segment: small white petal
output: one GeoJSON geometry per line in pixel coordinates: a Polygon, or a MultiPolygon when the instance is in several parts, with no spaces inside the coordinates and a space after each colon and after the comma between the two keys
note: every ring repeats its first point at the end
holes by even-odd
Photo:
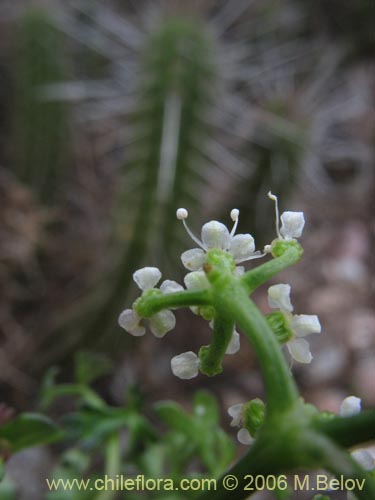
{"type": "Polygon", "coordinates": [[[290,294],[291,288],[289,284],[277,284],[269,287],[268,292],[268,303],[271,308],[277,308],[282,311],[286,311],[291,312],[293,309],[290,299],[290,294]]]}
{"type": "Polygon", "coordinates": [[[237,434],[237,438],[240,443],[245,445],[249,445],[253,443],[254,442],[254,438],[252,437],[247,429],[243,428],[239,430],[237,434]]]}
{"type": "Polygon", "coordinates": [[[144,327],[140,325],[140,319],[136,313],[131,309],[126,309],[119,315],[118,322],[121,327],[134,336],[143,336],[146,331],[144,327]]]}
{"type": "Polygon", "coordinates": [[[155,267],[145,267],[138,270],[133,274],[133,278],[136,283],[140,289],[144,291],[153,288],[160,280],[162,275],[159,269],[155,267]]]}
{"type": "Polygon", "coordinates": [[[315,333],[321,333],[321,326],[317,315],[294,315],[291,324],[292,329],[295,333],[297,337],[303,337],[310,334],[315,333]]]}
{"type": "Polygon", "coordinates": [[[175,281],[171,280],[164,280],[160,286],[160,290],[165,294],[179,292],[184,291],[184,287],[175,281]]]}
{"type": "Polygon", "coordinates": [[[351,451],[351,455],[357,463],[362,466],[362,468],[368,471],[374,470],[375,466],[375,462],[374,458],[371,453],[367,450],[363,449],[359,449],[352,452],[351,451]]]}
{"type": "Polygon", "coordinates": [[[199,367],[200,363],[199,358],[193,351],[189,351],[176,356],[171,359],[171,368],[174,375],[182,379],[189,379],[193,378],[197,376],[199,372],[199,367]]]}
{"type": "Polygon", "coordinates": [[[233,272],[234,275],[240,277],[238,276],[242,276],[245,272],[245,267],[243,266],[236,266],[235,270],[233,272]]]}
{"type": "Polygon", "coordinates": [[[354,396],[350,396],[346,398],[345,398],[342,403],[340,407],[340,416],[345,417],[354,415],[360,413],[361,409],[361,399],[354,396]]]}
{"type": "Polygon", "coordinates": [[[168,310],[164,310],[157,313],[149,318],[150,328],[155,337],[161,338],[168,332],[175,327],[176,321],[175,317],[172,311],[168,310]]]}
{"type": "Polygon", "coordinates": [[[217,221],[211,221],[203,225],[201,234],[201,238],[203,243],[205,247],[209,249],[214,248],[225,250],[229,249],[230,241],[230,233],[225,225],[217,221]]]}
{"type": "Polygon", "coordinates": [[[230,355],[234,354],[238,352],[240,348],[240,337],[239,333],[235,330],[234,329],[232,336],[232,337],[227,347],[225,354],[230,355]]]}
{"type": "Polygon", "coordinates": [[[255,251],[255,245],[254,238],[249,234],[236,234],[231,240],[230,244],[229,251],[233,256],[236,262],[242,262],[247,260],[251,258],[255,251]]]}
{"type": "Polygon", "coordinates": [[[232,422],[229,424],[233,427],[238,427],[241,425],[242,419],[243,406],[245,406],[241,403],[240,403],[230,406],[227,411],[230,417],[232,417],[232,422]]]}
{"type": "Polygon", "coordinates": [[[184,278],[184,282],[188,290],[195,290],[207,288],[209,287],[209,283],[205,274],[203,271],[193,271],[195,272],[188,273],[184,278]]]}
{"type": "Polygon", "coordinates": [[[202,249],[198,248],[194,248],[186,251],[181,255],[181,260],[185,268],[191,271],[196,271],[202,269],[203,265],[205,261],[205,253],[202,249]]]}
{"type": "Polygon", "coordinates": [[[311,354],[309,343],[305,339],[301,338],[297,338],[290,341],[286,344],[292,357],[298,362],[303,363],[310,363],[313,358],[311,354]]]}
{"type": "Polygon", "coordinates": [[[280,229],[280,234],[286,239],[299,238],[302,234],[303,229],[305,222],[304,216],[303,212],[286,211],[281,215],[281,219],[282,225],[280,229]]]}

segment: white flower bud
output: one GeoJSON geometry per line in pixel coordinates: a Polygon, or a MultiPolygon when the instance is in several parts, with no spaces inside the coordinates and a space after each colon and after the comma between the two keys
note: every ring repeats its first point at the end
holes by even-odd
{"type": "Polygon", "coordinates": [[[118,322],[121,327],[134,336],[143,336],[146,331],[144,327],[140,325],[140,319],[136,313],[131,309],[126,309],[119,315],[118,322]]]}
{"type": "Polygon", "coordinates": [[[196,271],[202,269],[205,259],[205,253],[202,249],[198,248],[194,248],[183,252],[181,256],[181,260],[185,268],[191,271],[196,271]]]}
{"type": "Polygon", "coordinates": [[[280,229],[280,234],[286,239],[299,238],[302,234],[303,229],[305,222],[304,216],[303,212],[285,211],[281,216],[281,221],[282,225],[280,229]]]}
{"type": "Polygon", "coordinates": [[[229,249],[230,241],[230,233],[225,225],[217,221],[211,221],[203,225],[201,234],[201,238],[203,243],[205,247],[209,249],[214,248],[225,250],[229,249]]]}
{"type": "Polygon", "coordinates": [[[342,403],[340,409],[340,416],[345,417],[354,415],[360,413],[361,409],[361,399],[354,396],[348,396],[350,397],[345,398],[342,403]]]}
{"type": "Polygon", "coordinates": [[[289,284],[277,284],[269,287],[268,292],[268,303],[271,308],[277,308],[283,311],[291,312],[293,309],[290,299],[290,294],[291,288],[289,284]]]}
{"type": "Polygon", "coordinates": [[[232,337],[227,347],[225,354],[230,355],[234,354],[238,352],[240,348],[240,336],[239,334],[235,329],[232,334],[232,337]]]}
{"type": "Polygon", "coordinates": [[[150,328],[155,337],[161,338],[168,332],[174,328],[176,323],[175,317],[172,311],[168,310],[162,310],[149,318],[150,328]]]}
{"type": "Polygon", "coordinates": [[[176,356],[171,359],[171,368],[174,375],[182,379],[190,379],[195,377],[198,375],[200,362],[199,358],[193,351],[189,351],[176,356]]]}
{"type": "Polygon", "coordinates": [[[241,262],[247,260],[252,257],[255,251],[255,245],[254,238],[249,234],[236,234],[231,240],[229,250],[233,256],[236,262],[241,262]]]}
{"type": "Polygon", "coordinates": [[[294,315],[291,324],[291,326],[297,337],[303,337],[310,334],[315,333],[321,333],[321,327],[320,322],[317,315],[301,315],[294,315]]]}
{"type": "Polygon", "coordinates": [[[140,289],[144,291],[153,288],[160,280],[162,275],[159,269],[155,267],[145,267],[138,270],[133,274],[133,278],[136,283],[140,289]]]}

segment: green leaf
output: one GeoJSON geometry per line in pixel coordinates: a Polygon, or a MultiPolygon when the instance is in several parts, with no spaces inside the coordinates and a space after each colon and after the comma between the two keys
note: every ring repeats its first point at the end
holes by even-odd
{"type": "Polygon", "coordinates": [[[59,384],[61,385],[51,386],[44,389],[41,401],[42,408],[46,408],[51,405],[54,400],[60,397],[67,396],[78,396],[80,403],[84,403],[91,407],[96,408],[103,408],[107,405],[105,403],[95,392],[85,385],[79,384],[59,384]]]}
{"type": "Polygon", "coordinates": [[[51,420],[43,415],[31,413],[23,413],[4,425],[0,427],[0,440],[3,440],[9,444],[11,452],[16,452],[26,448],[59,441],[64,435],[61,429],[51,420]]]}
{"type": "Polygon", "coordinates": [[[195,423],[195,419],[191,416],[178,404],[172,401],[163,401],[155,404],[155,409],[156,413],[161,420],[171,428],[179,431],[184,434],[189,435],[195,440],[197,429],[195,423]]]}
{"type": "Polygon", "coordinates": [[[84,351],[77,352],[75,359],[75,377],[78,384],[87,385],[96,379],[111,372],[113,368],[112,362],[105,356],[101,354],[84,351]]]}
{"type": "Polygon", "coordinates": [[[196,417],[196,421],[198,421],[204,425],[212,427],[218,424],[219,420],[219,413],[218,406],[216,400],[213,395],[206,391],[202,390],[194,394],[193,405],[194,413],[196,417]]]}

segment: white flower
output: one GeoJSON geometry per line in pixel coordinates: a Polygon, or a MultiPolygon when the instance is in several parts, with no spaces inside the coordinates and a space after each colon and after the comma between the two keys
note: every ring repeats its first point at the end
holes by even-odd
{"type": "MultiPolygon", "coordinates": [[[[279,217],[278,200],[276,196],[269,192],[267,196],[275,202],[275,207],[276,221],[275,221],[277,237],[280,240],[292,240],[301,237],[303,229],[305,224],[304,213],[302,212],[287,211],[282,213],[280,218],[279,217]],[[281,229],[280,226],[280,221],[281,219],[281,229]]],[[[264,249],[265,252],[271,252],[271,245],[266,245],[264,249]]]]}
{"type": "MultiPolygon", "coordinates": [[[[166,309],[155,314],[148,319],[151,331],[156,337],[160,338],[175,327],[176,320],[172,311],[166,309]]],[[[160,280],[162,275],[159,269],[155,267],[146,267],[136,271],[133,275],[133,279],[142,291],[151,290],[160,280]]],[[[119,325],[132,335],[136,336],[140,336],[144,335],[146,330],[141,323],[142,319],[138,315],[133,309],[125,309],[120,315],[118,321],[119,325]]],[[[160,287],[161,292],[165,294],[185,290],[182,286],[175,281],[165,280],[160,287]]]]}
{"type": "Polygon", "coordinates": [[[341,404],[340,409],[340,416],[345,417],[351,416],[360,413],[361,409],[361,399],[354,396],[350,396],[345,398],[341,404]]]}
{"type": "Polygon", "coordinates": [[[268,291],[268,300],[270,308],[278,308],[289,321],[290,327],[294,334],[294,337],[286,343],[288,349],[292,357],[297,361],[301,363],[310,363],[313,358],[311,354],[309,344],[303,337],[313,333],[321,333],[321,326],[318,317],[315,315],[292,315],[293,307],[290,300],[290,293],[291,287],[287,284],[278,284],[270,287],[268,291]]]}
{"type": "Polygon", "coordinates": [[[189,351],[176,356],[171,359],[171,368],[174,375],[182,379],[189,379],[193,378],[197,376],[199,372],[200,361],[198,356],[192,351],[189,351]]]}
{"type": "MultiPolygon", "coordinates": [[[[214,248],[220,249],[229,252],[233,257],[236,263],[242,262],[263,256],[259,251],[255,251],[255,245],[254,238],[249,234],[242,234],[234,235],[238,224],[239,213],[239,209],[233,209],[230,214],[234,224],[230,233],[225,225],[217,221],[211,221],[204,224],[201,231],[201,240],[198,239],[191,231],[187,225],[186,220],[188,213],[186,209],[179,208],[176,214],[178,219],[183,221],[184,227],[194,242],[198,244],[199,248],[190,249],[186,251],[180,256],[184,267],[191,271],[198,271],[202,269],[205,261],[207,251],[214,248]]],[[[242,268],[237,274],[242,274],[242,268]]]]}
{"type": "Polygon", "coordinates": [[[237,438],[240,443],[245,445],[249,445],[253,443],[254,439],[246,428],[242,427],[243,421],[243,413],[244,405],[241,403],[232,406],[228,408],[228,413],[232,420],[230,424],[233,427],[241,427],[237,433],[237,438]]]}

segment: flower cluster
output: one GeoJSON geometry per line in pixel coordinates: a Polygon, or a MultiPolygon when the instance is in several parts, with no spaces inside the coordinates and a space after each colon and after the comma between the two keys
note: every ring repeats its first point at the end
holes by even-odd
{"type": "MultiPolygon", "coordinates": [[[[185,268],[189,271],[184,278],[184,283],[187,290],[192,291],[206,289],[210,287],[204,268],[208,253],[212,250],[219,250],[229,255],[233,260],[233,275],[239,277],[245,273],[245,268],[239,264],[258,258],[264,257],[268,253],[272,253],[273,242],[292,240],[301,236],[305,221],[302,212],[284,212],[279,219],[277,197],[271,193],[267,195],[275,202],[276,224],[277,239],[265,247],[263,253],[255,249],[255,241],[251,234],[236,234],[239,218],[239,209],[234,209],[229,213],[234,225],[230,231],[225,225],[217,221],[209,221],[202,226],[200,239],[194,235],[187,224],[188,212],[185,208],[178,209],[176,213],[177,218],[181,220],[188,234],[198,246],[182,253],[181,260],[185,268]]],[[[309,333],[320,331],[320,325],[316,316],[298,315],[291,316],[292,309],[288,295],[290,289],[289,285],[277,285],[270,288],[269,294],[270,306],[279,308],[290,321],[291,328],[295,334],[295,338],[291,339],[287,345],[293,357],[297,360],[303,362],[311,362],[311,355],[309,351],[307,342],[301,338],[309,333]]],[[[144,294],[153,291],[165,294],[185,291],[184,287],[174,281],[166,280],[162,282],[159,289],[155,288],[161,279],[161,271],[155,267],[145,267],[135,272],[132,277],[144,294]]],[[[189,379],[198,375],[200,368],[200,357],[191,350],[171,358],[171,370],[178,378],[189,379]]],[[[175,327],[175,317],[171,309],[164,309],[147,319],[150,329],[156,337],[160,338],[175,327]]],[[[143,336],[146,331],[146,320],[139,315],[133,305],[133,309],[126,309],[120,315],[118,321],[121,327],[134,336],[143,336]]],[[[192,311],[208,320],[212,329],[215,312],[211,307],[189,306],[192,311]]],[[[227,346],[225,354],[234,354],[240,349],[240,336],[234,326],[231,339],[227,346]]]]}
{"type": "MultiPolygon", "coordinates": [[[[160,338],[175,327],[176,320],[172,311],[165,309],[152,316],[149,320],[150,329],[155,336],[160,338]]],[[[159,269],[155,267],[145,267],[137,271],[132,275],[135,282],[142,291],[146,291],[154,289],[156,284],[160,281],[162,275],[159,269]]],[[[118,321],[120,326],[134,336],[143,336],[146,330],[141,322],[142,320],[134,309],[125,309],[120,315],[118,321]]],[[[160,291],[165,294],[172,293],[184,290],[183,286],[172,280],[164,280],[160,287],[160,291]]]]}

